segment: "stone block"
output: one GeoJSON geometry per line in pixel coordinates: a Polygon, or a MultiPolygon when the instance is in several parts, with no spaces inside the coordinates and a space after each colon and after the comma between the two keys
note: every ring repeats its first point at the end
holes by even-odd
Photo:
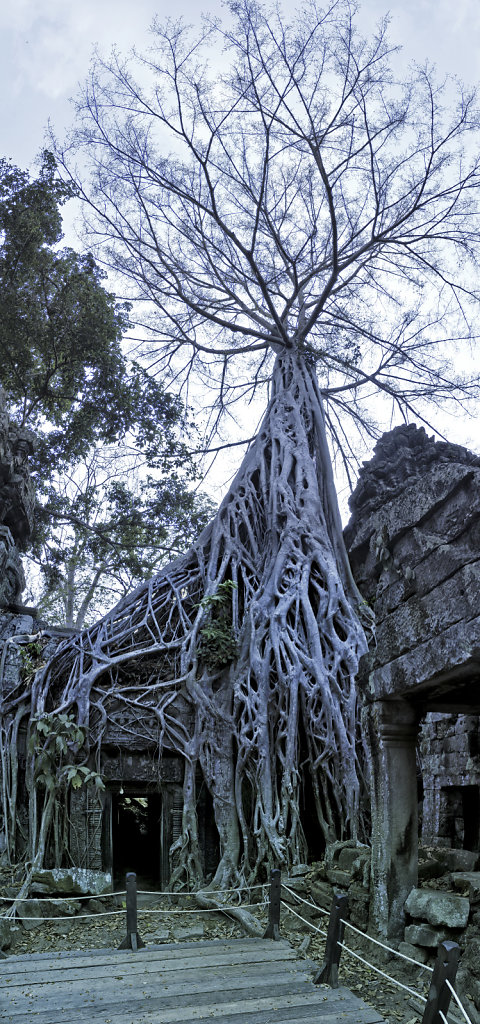
{"type": "Polygon", "coordinates": [[[422,964],[428,963],[430,956],[427,948],[414,945],[408,941],[404,941],[399,944],[398,949],[400,953],[413,959],[422,964]]]}
{"type": "Polygon", "coordinates": [[[199,922],[198,923],[185,926],[178,926],[174,925],[172,928],[172,938],[176,941],[193,941],[204,937],[204,928],[203,923],[199,922]]]}
{"type": "Polygon", "coordinates": [[[411,945],[436,949],[440,943],[447,937],[447,933],[443,930],[433,928],[426,924],[414,924],[408,925],[405,929],[405,942],[411,945]]]}
{"type": "Polygon", "coordinates": [[[445,872],[470,872],[474,871],[480,858],[478,852],[459,849],[453,849],[446,847],[420,847],[420,853],[424,855],[429,856],[437,860],[443,865],[445,872]]]}
{"type": "Polygon", "coordinates": [[[363,931],[366,931],[368,927],[369,911],[369,896],[362,887],[355,885],[350,885],[348,892],[348,897],[349,919],[353,925],[363,931]]]}
{"type": "Polygon", "coordinates": [[[454,888],[463,892],[468,889],[468,897],[471,902],[476,902],[480,901],[480,872],[453,872],[451,876],[454,888]]]}
{"type": "MultiPolygon", "coordinates": [[[[470,904],[468,899],[440,891],[425,889],[413,889],[405,902],[405,909],[412,917],[426,920],[433,926],[444,926],[448,928],[466,928],[470,911],[470,904]]],[[[423,946],[428,943],[418,943],[423,946]]]]}
{"type": "Polygon", "coordinates": [[[163,928],[161,927],[156,929],[151,933],[149,933],[149,940],[154,943],[157,944],[169,942],[171,937],[169,929],[163,928]]]}
{"type": "Polygon", "coordinates": [[[347,889],[351,881],[351,874],[349,872],[334,868],[331,868],[326,871],[328,881],[336,888],[342,889],[347,889]]]}
{"type": "Polygon", "coordinates": [[[419,863],[418,870],[418,880],[421,882],[440,877],[445,873],[445,867],[437,860],[433,859],[425,861],[419,863]]]}
{"type": "Polygon", "coordinates": [[[4,920],[0,920],[0,949],[4,950],[10,948],[12,941],[11,925],[8,921],[4,920]]]}
{"type": "Polygon", "coordinates": [[[310,891],[313,902],[324,909],[330,911],[332,899],[333,889],[330,884],[323,882],[315,882],[310,886],[310,891]]]}
{"type": "Polygon", "coordinates": [[[311,869],[309,865],[301,863],[293,866],[290,871],[290,878],[302,877],[310,873],[311,869]]]}
{"type": "Polygon", "coordinates": [[[346,846],[340,850],[337,863],[340,870],[351,873],[354,864],[362,851],[362,848],[356,847],[348,847],[346,846]]]}
{"type": "Polygon", "coordinates": [[[289,888],[296,893],[303,895],[308,891],[309,887],[308,883],[305,877],[301,876],[295,877],[290,876],[286,878],[282,878],[282,882],[289,888]]]}
{"type": "Polygon", "coordinates": [[[44,912],[41,900],[31,900],[27,903],[20,903],[17,912],[19,920],[21,921],[24,928],[29,931],[48,923],[44,921],[44,912]]]}
{"type": "Polygon", "coordinates": [[[75,867],[65,869],[61,868],[45,869],[39,869],[32,875],[32,892],[37,883],[44,887],[42,891],[46,892],[45,887],[48,887],[48,891],[58,893],[66,893],[78,895],[101,895],[112,891],[112,877],[110,873],[75,867]]]}

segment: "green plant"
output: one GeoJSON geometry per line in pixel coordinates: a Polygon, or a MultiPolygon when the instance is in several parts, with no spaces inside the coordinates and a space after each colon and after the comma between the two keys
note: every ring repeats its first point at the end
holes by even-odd
{"type": "Polygon", "coordinates": [[[199,652],[209,670],[214,671],[228,665],[238,654],[238,644],[232,624],[232,592],[237,589],[237,585],[230,580],[227,580],[218,586],[216,594],[204,598],[199,606],[207,610],[207,615],[205,623],[199,632],[200,640],[199,652]]]}
{"type": "Polygon", "coordinates": [[[44,647],[44,642],[40,639],[29,642],[20,648],[21,668],[21,675],[25,683],[30,683],[39,667],[41,666],[44,647]]]}

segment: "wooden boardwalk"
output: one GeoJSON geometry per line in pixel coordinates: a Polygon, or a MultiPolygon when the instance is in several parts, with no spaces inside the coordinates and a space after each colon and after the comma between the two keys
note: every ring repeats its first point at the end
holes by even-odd
{"type": "Polygon", "coordinates": [[[382,1016],[345,988],[334,990],[312,984],[313,963],[301,959],[285,940],[242,939],[150,946],[137,952],[106,949],[92,951],[12,956],[0,962],[0,1020],[15,1024],[193,1024],[200,1021],[213,1021],[217,1024],[336,1024],[383,1024],[382,1016]]]}

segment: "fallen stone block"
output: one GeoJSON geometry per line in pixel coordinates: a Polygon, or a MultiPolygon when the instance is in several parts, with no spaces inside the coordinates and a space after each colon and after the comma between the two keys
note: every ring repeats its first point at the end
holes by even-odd
{"type": "Polygon", "coordinates": [[[43,891],[84,895],[101,895],[112,891],[112,877],[110,873],[75,867],[65,869],[61,868],[45,869],[39,869],[32,875],[32,891],[36,891],[33,887],[37,884],[44,886],[43,891]]]}
{"type": "Polygon", "coordinates": [[[180,927],[172,927],[172,939],[179,941],[192,941],[203,938],[204,934],[204,927],[202,922],[192,925],[180,927]]]}
{"type": "Polygon", "coordinates": [[[445,847],[421,847],[419,852],[428,858],[438,860],[443,866],[446,872],[451,872],[474,871],[479,860],[479,852],[471,851],[460,849],[453,849],[445,847]]]}
{"type": "Polygon", "coordinates": [[[405,942],[413,946],[426,947],[432,949],[438,948],[439,944],[447,937],[447,933],[443,930],[435,929],[425,924],[410,924],[405,929],[405,942]]]}
{"type": "Polygon", "coordinates": [[[349,872],[334,868],[331,868],[326,871],[328,881],[336,888],[347,889],[351,881],[351,874],[349,872]]]}
{"type": "Polygon", "coordinates": [[[480,901],[480,872],[453,872],[451,877],[454,888],[463,891],[468,889],[468,897],[470,901],[475,902],[480,901]]]}
{"type": "Polygon", "coordinates": [[[405,902],[405,909],[412,917],[426,920],[433,926],[443,925],[448,928],[458,929],[466,927],[470,911],[470,901],[464,897],[428,889],[413,889],[405,902]]]}
{"type": "Polygon", "coordinates": [[[404,941],[399,944],[398,949],[400,953],[422,964],[428,963],[430,956],[427,948],[414,945],[410,942],[404,941]]]}

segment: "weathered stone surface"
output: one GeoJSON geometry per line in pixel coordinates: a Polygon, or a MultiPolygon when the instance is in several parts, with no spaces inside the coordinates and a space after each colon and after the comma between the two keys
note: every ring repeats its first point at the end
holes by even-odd
{"type": "Polygon", "coordinates": [[[149,935],[149,941],[156,943],[162,943],[169,942],[171,939],[169,928],[159,927],[149,935]]]}
{"type": "Polygon", "coordinates": [[[41,869],[34,872],[32,879],[32,892],[36,883],[47,886],[51,892],[66,893],[82,895],[99,895],[112,891],[112,875],[108,873],[81,868],[72,867],[67,869],[60,868],[48,869],[41,869]]]}
{"type": "Polygon", "coordinates": [[[480,858],[478,852],[460,849],[452,849],[445,847],[425,847],[421,846],[420,851],[421,855],[432,857],[440,862],[445,872],[473,872],[478,864],[480,858]]]}
{"type": "Polygon", "coordinates": [[[290,871],[290,878],[302,877],[310,873],[310,866],[307,864],[297,864],[292,867],[290,871]]]}
{"type": "Polygon", "coordinates": [[[427,964],[430,958],[428,948],[414,945],[410,942],[404,941],[399,944],[398,949],[400,953],[413,959],[420,963],[427,964]]]}
{"type": "Polygon", "coordinates": [[[370,856],[370,852],[368,848],[359,846],[349,847],[345,846],[340,851],[338,857],[338,868],[343,871],[351,872],[355,863],[359,858],[362,852],[368,857],[370,856]]]}
{"type": "Polygon", "coordinates": [[[369,914],[369,895],[362,887],[352,884],[348,890],[348,897],[349,919],[354,926],[364,931],[367,931],[369,914]]]}
{"type": "Polygon", "coordinates": [[[41,900],[31,900],[27,903],[18,904],[17,915],[23,926],[27,930],[32,930],[41,926],[45,926],[44,913],[41,900]]]}
{"type": "Polygon", "coordinates": [[[308,883],[304,876],[299,876],[295,877],[291,875],[286,878],[282,878],[282,882],[290,889],[299,895],[303,895],[306,891],[308,887],[308,883]]]}
{"type": "MultiPolygon", "coordinates": [[[[448,893],[426,889],[413,889],[406,901],[405,906],[406,911],[413,917],[428,921],[433,927],[442,925],[448,928],[466,928],[470,911],[470,904],[468,899],[448,893]]],[[[419,942],[420,946],[429,944],[419,942]]],[[[406,941],[413,941],[408,937],[406,941]]]]}
{"type": "Polygon", "coordinates": [[[329,883],[323,883],[319,881],[311,884],[310,890],[313,901],[320,907],[329,911],[331,906],[333,889],[329,883]]]}
{"type": "Polygon", "coordinates": [[[480,901],[480,872],[453,872],[451,877],[454,887],[455,888],[462,891],[468,890],[468,897],[470,901],[475,902],[480,901]]]}
{"type": "Polygon", "coordinates": [[[410,924],[405,929],[405,941],[411,945],[436,949],[440,943],[447,937],[447,933],[443,930],[437,929],[430,927],[426,924],[410,924]]]}
{"type": "Polygon", "coordinates": [[[412,425],[398,428],[383,436],[376,446],[373,459],[362,468],[358,484],[350,501],[352,516],[345,533],[354,575],[362,593],[374,606],[377,621],[376,646],[362,661],[358,682],[374,697],[404,695],[408,690],[476,660],[480,649],[480,623],[478,614],[480,585],[480,458],[466,449],[428,438],[424,430],[412,425]]]}
{"type": "Polygon", "coordinates": [[[4,950],[9,949],[12,943],[12,935],[11,926],[9,922],[5,920],[0,920],[0,949],[4,950]]]}
{"type": "Polygon", "coordinates": [[[418,876],[419,882],[426,881],[440,877],[445,873],[445,869],[438,859],[428,859],[419,863],[418,872],[418,876]]]}
{"type": "Polygon", "coordinates": [[[350,873],[336,868],[327,869],[327,879],[332,883],[332,885],[341,889],[347,889],[350,883],[351,879],[350,873]]]}
{"type": "Polygon", "coordinates": [[[204,926],[202,922],[197,923],[185,926],[177,926],[176,924],[171,927],[171,933],[174,941],[192,941],[203,938],[204,934],[204,926]]]}

